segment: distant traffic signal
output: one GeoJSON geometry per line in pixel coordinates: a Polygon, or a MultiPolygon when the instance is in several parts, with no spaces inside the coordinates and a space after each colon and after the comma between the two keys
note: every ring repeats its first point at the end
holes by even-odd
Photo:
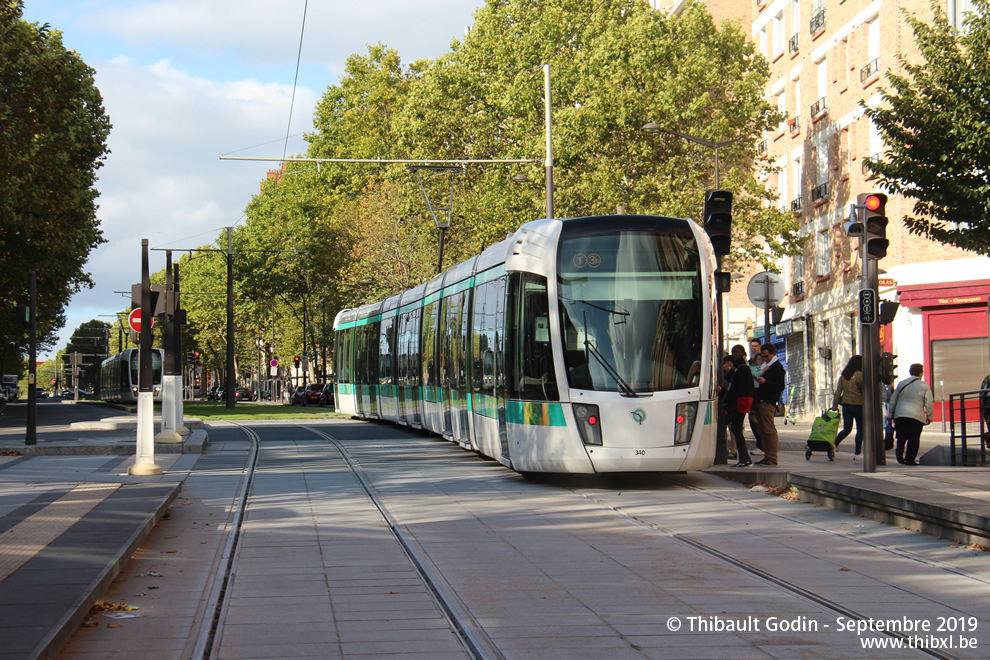
{"type": "Polygon", "coordinates": [[[885,384],[889,385],[896,381],[897,374],[897,366],[896,361],[897,355],[887,352],[883,352],[880,357],[879,366],[879,379],[885,384]]]}
{"type": "Polygon", "coordinates": [[[30,309],[30,305],[18,305],[16,308],[15,317],[18,322],[25,324],[30,324],[31,318],[30,309]]]}
{"type": "Polygon", "coordinates": [[[864,215],[863,222],[867,246],[867,253],[869,258],[880,259],[886,257],[889,241],[886,236],[886,228],[889,221],[885,214],[885,205],[888,197],[881,193],[860,194],[857,198],[858,205],[864,207],[864,215]]]}
{"type": "Polygon", "coordinates": [[[891,324],[895,317],[900,306],[900,302],[885,300],[881,300],[879,310],[879,320],[881,324],[891,324]]]}
{"type": "Polygon", "coordinates": [[[731,248],[731,218],[733,193],[727,190],[708,190],[705,195],[704,214],[704,227],[711,241],[715,254],[721,256],[729,255],[731,248]]]}
{"type": "Polygon", "coordinates": [[[294,365],[297,370],[300,366],[301,359],[299,356],[295,356],[294,359],[294,365]]]}

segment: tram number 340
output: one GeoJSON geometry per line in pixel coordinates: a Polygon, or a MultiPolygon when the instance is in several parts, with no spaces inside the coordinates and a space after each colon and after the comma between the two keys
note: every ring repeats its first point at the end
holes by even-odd
{"type": "Polygon", "coordinates": [[[646,450],[635,450],[635,455],[638,456],[644,456],[647,454],[646,450]]]}

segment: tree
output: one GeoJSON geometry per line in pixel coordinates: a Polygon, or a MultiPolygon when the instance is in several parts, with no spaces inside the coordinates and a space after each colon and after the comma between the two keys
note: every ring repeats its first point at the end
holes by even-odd
{"type": "Polygon", "coordinates": [[[104,241],[96,214],[96,172],[108,152],[105,142],[111,127],[93,78],[95,72],[75,53],[64,48],[60,33],[46,25],[30,24],[22,19],[23,0],[0,0],[0,217],[0,335],[10,342],[2,347],[4,364],[26,348],[26,327],[14,320],[14,306],[28,302],[29,270],[37,271],[37,315],[40,344],[51,345],[55,330],[65,325],[62,310],[73,293],[94,284],[83,268],[91,250],[104,241]]]}
{"type": "Polygon", "coordinates": [[[66,348],[62,354],[63,363],[66,367],[64,373],[68,376],[64,384],[67,388],[72,384],[71,371],[71,363],[68,356],[76,352],[82,355],[81,366],[78,383],[80,388],[86,389],[93,388],[99,381],[99,371],[102,360],[109,356],[108,349],[108,343],[110,336],[111,324],[103,321],[94,319],[83,323],[75,330],[69,340],[66,348]]]}
{"type": "Polygon", "coordinates": [[[913,63],[902,53],[898,57],[906,72],[902,75],[890,71],[885,75],[891,89],[881,90],[882,106],[874,107],[862,106],[885,140],[883,157],[866,160],[873,173],[872,180],[879,181],[887,191],[915,200],[912,216],[902,218],[910,232],[990,256],[990,139],[986,130],[990,122],[990,18],[987,0],[972,0],[973,11],[966,19],[962,30],[953,29],[938,3],[932,3],[933,19],[929,24],[915,15],[904,14],[912,29],[923,61],[913,63]]]}

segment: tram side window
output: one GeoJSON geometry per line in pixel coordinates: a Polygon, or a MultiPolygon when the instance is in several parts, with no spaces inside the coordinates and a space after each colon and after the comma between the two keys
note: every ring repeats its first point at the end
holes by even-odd
{"type": "Polygon", "coordinates": [[[392,384],[394,376],[392,370],[395,352],[394,345],[395,344],[393,328],[395,323],[395,317],[381,320],[379,339],[379,357],[380,361],[379,380],[379,384],[384,385],[388,385],[392,384]]]}
{"type": "Polygon", "coordinates": [[[437,331],[439,320],[440,305],[439,301],[435,301],[423,307],[422,340],[422,385],[428,387],[437,386],[437,366],[435,362],[436,354],[437,331]]]}
{"type": "Polygon", "coordinates": [[[513,275],[513,317],[511,344],[510,396],[525,400],[541,400],[554,401],[559,399],[552,354],[549,320],[549,303],[546,278],[528,273],[513,275]]]}
{"type": "Polygon", "coordinates": [[[419,387],[420,383],[419,360],[418,360],[420,348],[420,323],[422,312],[418,309],[410,314],[408,321],[409,342],[408,355],[409,362],[407,372],[410,386],[419,387]]]}

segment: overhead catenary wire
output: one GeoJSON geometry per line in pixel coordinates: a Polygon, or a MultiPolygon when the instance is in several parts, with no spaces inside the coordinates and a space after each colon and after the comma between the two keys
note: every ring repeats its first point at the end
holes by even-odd
{"type": "Polygon", "coordinates": [[[294,79],[289,112],[285,141],[283,149],[283,161],[287,152],[288,144],[290,133],[292,116],[300,66],[307,11],[308,9],[308,0],[304,1],[304,10],[297,54],[297,60],[294,79]]]}

